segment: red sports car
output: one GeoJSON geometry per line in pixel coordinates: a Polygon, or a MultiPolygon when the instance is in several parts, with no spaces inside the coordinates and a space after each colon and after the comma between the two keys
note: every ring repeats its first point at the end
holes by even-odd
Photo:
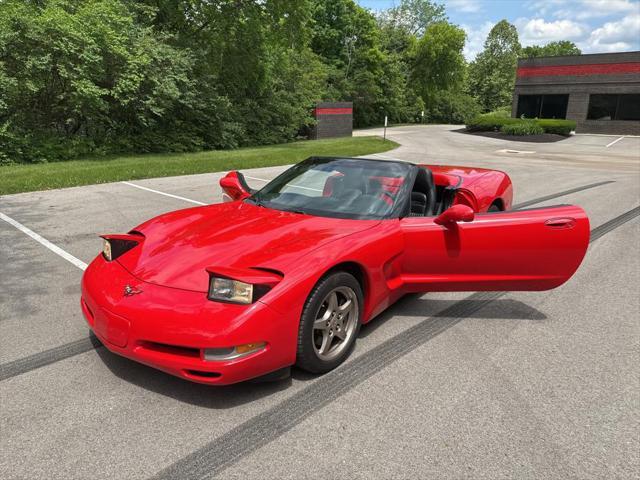
{"type": "Polygon", "coordinates": [[[397,161],[314,157],[294,165],[258,191],[250,190],[240,172],[231,172],[220,181],[229,202],[176,211],[158,216],[124,234],[104,235],[104,250],[87,268],[82,281],[82,310],[91,328],[109,350],[179,377],[206,384],[225,385],[285,370],[294,365],[311,372],[327,372],[342,363],[352,350],[360,327],[408,292],[553,289],[570,279],[585,255],[589,238],[589,221],[583,209],[569,205],[512,211],[512,184],[504,172],[476,168],[418,165],[397,161]]]}

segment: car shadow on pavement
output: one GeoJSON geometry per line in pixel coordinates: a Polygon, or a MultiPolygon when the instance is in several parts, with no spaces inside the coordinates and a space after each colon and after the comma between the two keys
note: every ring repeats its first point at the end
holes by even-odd
{"type": "Polygon", "coordinates": [[[211,409],[229,409],[267,397],[288,388],[292,382],[291,378],[278,381],[265,383],[245,382],[229,386],[210,386],[187,381],[112,353],[105,348],[98,348],[96,352],[107,368],[116,376],[127,382],[161,395],[172,398],[180,402],[211,409]]]}
{"type": "MultiPolygon", "coordinates": [[[[111,353],[105,348],[97,348],[97,353],[107,368],[115,375],[125,381],[145,389],[174,399],[178,401],[210,409],[231,409],[264,398],[289,388],[294,381],[306,382],[316,380],[319,376],[293,368],[291,376],[283,380],[262,383],[254,381],[245,382],[229,386],[210,386],[189,382],[111,353]]],[[[419,294],[411,294],[404,297],[361,329],[359,337],[365,339],[388,321],[393,320],[398,316],[417,316],[427,318],[441,318],[440,313],[455,303],[478,303],[473,300],[451,300],[429,299],[419,294]]],[[[480,309],[468,318],[520,320],[540,321],[547,318],[542,312],[522,302],[511,299],[497,299],[480,309]]]]}
{"type": "MultiPolygon", "coordinates": [[[[471,319],[475,318],[485,320],[498,319],[522,321],[542,321],[548,318],[545,314],[525,303],[514,299],[502,299],[492,300],[488,305],[485,301],[473,300],[452,300],[430,299],[421,293],[406,295],[371,321],[361,327],[358,338],[365,338],[371,335],[388,321],[398,321],[398,317],[406,316],[413,317],[422,317],[423,321],[440,318],[446,318],[445,311],[455,304],[462,310],[476,312],[464,317],[471,319]]],[[[295,380],[306,381],[317,379],[317,375],[293,368],[292,376],[295,380]]],[[[353,355],[347,361],[353,360],[353,355]]]]}
{"type": "Polygon", "coordinates": [[[494,300],[488,305],[484,305],[485,301],[473,300],[453,300],[431,299],[420,294],[408,294],[387,310],[370,322],[362,326],[359,337],[365,338],[373,333],[389,320],[397,316],[406,316],[432,318],[440,318],[446,316],[442,313],[455,304],[459,304],[463,310],[476,312],[467,317],[469,318],[517,320],[526,320],[539,321],[548,319],[546,315],[528,304],[512,299],[500,299],[494,300]],[[476,303],[480,308],[472,308],[476,303]],[[466,306],[472,307],[467,310],[466,306]]]}

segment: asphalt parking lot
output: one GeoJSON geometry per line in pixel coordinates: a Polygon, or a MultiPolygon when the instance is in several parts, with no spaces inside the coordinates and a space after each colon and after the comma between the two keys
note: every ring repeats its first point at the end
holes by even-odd
{"type": "MultiPolygon", "coordinates": [[[[580,204],[589,214],[593,238],[583,265],[568,283],[550,292],[431,294],[407,297],[362,329],[355,351],[346,364],[322,378],[294,370],[292,379],[270,384],[246,384],[215,388],[189,383],[116,356],[92,342],[79,307],[79,284],[83,268],[100,250],[99,233],[123,232],[162,212],[220,200],[219,173],[105,184],[0,197],[0,418],[0,477],[4,479],[235,478],[340,479],[399,478],[640,478],[640,239],[640,138],[626,137],[609,146],[617,137],[577,136],[555,143],[512,142],[462,133],[449,126],[414,126],[389,129],[386,134],[402,146],[379,156],[428,163],[472,165],[505,170],[515,185],[515,203],[531,207],[567,203],[580,204]]],[[[244,171],[253,187],[279,174],[285,166],[244,171]]]]}

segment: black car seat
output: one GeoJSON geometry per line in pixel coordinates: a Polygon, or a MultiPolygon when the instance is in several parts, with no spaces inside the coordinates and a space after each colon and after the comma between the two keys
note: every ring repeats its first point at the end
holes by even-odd
{"type": "Polygon", "coordinates": [[[337,199],[346,204],[350,203],[363,194],[364,188],[364,183],[361,177],[354,175],[346,175],[336,179],[336,180],[333,186],[333,190],[332,197],[337,199]]]}
{"type": "Polygon", "coordinates": [[[418,170],[412,191],[411,198],[411,213],[414,213],[414,197],[416,202],[415,209],[417,213],[422,208],[418,206],[423,202],[422,195],[414,195],[414,193],[422,194],[424,195],[424,204],[425,204],[423,216],[430,216],[435,214],[436,204],[436,190],[433,178],[433,173],[429,170],[424,168],[418,167],[418,170]]]}
{"type": "Polygon", "coordinates": [[[411,203],[409,216],[425,216],[425,213],[427,205],[427,197],[425,193],[419,192],[411,192],[411,203]]]}

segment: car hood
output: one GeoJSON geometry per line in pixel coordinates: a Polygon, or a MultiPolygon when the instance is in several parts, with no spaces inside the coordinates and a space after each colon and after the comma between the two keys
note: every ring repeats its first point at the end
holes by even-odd
{"type": "Polygon", "coordinates": [[[263,268],[272,269],[286,274],[287,267],[304,255],[327,243],[370,228],[379,223],[379,220],[355,220],[320,217],[279,211],[241,202],[232,202],[182,210],[165,214],[148,221],[133,230],[145,236],[142,243],[120,257],[117,261],[132,274],[143,281],[175,288],[206,292],[208,288],[209,278],[206,267],[263,268]]]}

